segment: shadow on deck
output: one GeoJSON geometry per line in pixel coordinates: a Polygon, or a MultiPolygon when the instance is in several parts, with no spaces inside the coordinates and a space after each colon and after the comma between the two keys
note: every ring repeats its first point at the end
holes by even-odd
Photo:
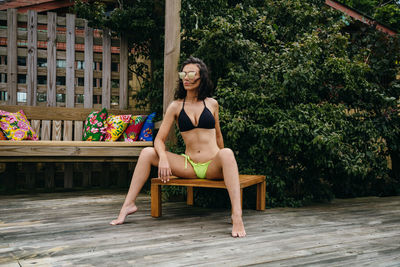
{"type": "Polygon", "coordinates": [[[375,197],[343,200],[336,200],[330,204],[320,205],[294,209],[290,208],[267,209],[266,211],[244,210],[244,219],[248,237],[241,239],[230,238],[229,210],[206,209],[186,206],[184,202],[163,203],[164,211],[163,217],[155,219],[150,216],[150,196],[141,195],[138,199],[139,212],[127,218],[127,224],[119,226],[109,226],[108,222],[116,217],[125,195],[121,193],[87,192],[32,195],[0,196],[0,266],[154,266],[218,266],[224,264],[231,266],[258,265],[278,266],[351,266],[369,265],[374,266],[400,266],[400,197],[376,198],[375,197]]]}

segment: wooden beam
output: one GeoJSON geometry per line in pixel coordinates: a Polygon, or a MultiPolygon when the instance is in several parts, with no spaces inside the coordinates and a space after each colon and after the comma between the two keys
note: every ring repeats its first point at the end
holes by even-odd
{"type": "Polygon", "coordinates": [[[88,22],[89,21],[85,20],[85,47],[84,58],[85,56],[84,62],[85,66],[84,75],[84,107],[87,108],[92,108],[93,106],[93,28],[92,28],[88,26],[88,22]]]}
{"type": "Polygon", "coordinates": [[[109,29],[104,29],[103,32],[103,51],[102,72],[102,107],[105,108],[109,109],[111,104],[111,34],[109,29]]]}
{"type": "Polygon", "coordinates": [[[120,89],[119,96],[119,108],[122,109],[127,109],[128,107],[128,42],[126,36],[122,35],[120,37],[120,57],[119,72],[120,70],[119,85],[120,89]]]}
{"type": "Polygon", "coordinates": [[[75,103],[75,14],[67,14],[66,17],[67,24],[66,41],[66,69],[66,107],[73,108],[75,103]]]}
{"type": "Polygon", "coordinates": [[[27,63],[27,104],[31,106],[36,106],[37,100],[36,102],[37,88],[37,12],[29,9],[28,14],[28,45],[27,50],[28,48],[27,63]]]}
{"type": "Polygon", "coordinates": [[[381,31],[386,33],[392,36],[396,35],[396,32],[386,27],[375,20],[371,19],[366,16],[347,6],[338,2],[331,0],[325,0],[325,4],[348,15],[349,16],[366,24],[371,25],[376,25],[376,28],[381,31]]]}
{"type": "Polygon", "coordinates": [[[168,106],[172,101],[174,97],[174,93],[177,85],[178,77],[177,73],[180,54],[180,20],[181,0],[166,0],[165,7],[165,33],[164,56],[164,85],[163,108],[164,115],[168,106]]]}
{"type": "Polygon", "coordinates": [[[7,52],[8,50],[7,59],[7,68],[8,100],[8,104],[13,105],[17,105],[17,23],[17,14],[16,9],[8,9],[7,12],[7,52]]]}
{"type": "Polygon", "coordinates": [[[53,12],[48,12],[48,31],[47,54],[47,106],[52,106],[50,107],[56,106],[56,56],[57,52],[56,43],[56,34],[57,14],[53,12]]]}

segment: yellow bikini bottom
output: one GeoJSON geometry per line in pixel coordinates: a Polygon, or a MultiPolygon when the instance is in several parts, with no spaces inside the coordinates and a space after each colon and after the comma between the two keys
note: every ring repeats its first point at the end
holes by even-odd
{"type": "Polygon", "coordinates": [[[196,163],[191,160],[189,156],[185,154],[181,154],[184,158],[185,156],[185,170],[187,167],[187,162],[189,162],[193,167],[195,173],[198,178],[202,178],[203,180],[206,176],[206,173],[209,165],[211,162],[211,160],[207,162],[203,163],[196,163]]]}

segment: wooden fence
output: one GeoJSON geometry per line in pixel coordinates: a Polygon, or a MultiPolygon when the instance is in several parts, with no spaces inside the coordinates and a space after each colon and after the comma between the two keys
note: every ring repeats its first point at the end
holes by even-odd
{"type": "MultiPolygon", "coordinates": [[[[128,47],[126,39],[122,36],[113,37],[109,30],[94,29],[88,26],[87,20],[77,18],[72,13],[63,17],[51,12],[43,15],[31,10],[24,14],[18,13],[14,8],[6,11],[0,11],[0,110],[2,105],[38,106],[99,109],[103,107],[110,109],[132,110],[132,114],[140,112],[134,109],[135,103],[129,99],[134,92],[128,92],[129,73],[128,68],[128,47]]],[[[0,176],[9,170],[18,169],[14,182],[28,188],[44,187],[43,176],[56,176],[56,188],[58,183],[62,188],[62,178],[65,174],[67,169],[71,172],[75,170],[74,179],[95,173],[92,179],[101,179],[93,184],[108,186],[109,172],[113,168],[127,179],[118,179],[118,185],[127,185],[129,174],[133,169],[135,163],[121,163],[112,167],[109,163],[94,163],[89,165],[81,163],[49,163],[43,164],[23,163],[0,164],[0,176]],[[36,177],[36,182],[28,182],[35,179],[31,177],[36,177]]]]}
{"type": "Polygon", "coordinates": [[[126,40],[123,36],[119,38],[111,37],[111,31],[89,28],[86,20],[77,18],[72,14],[68,14],[64,17],[59,16],[55,13],[49,12],[45,15],[40,15],[35,11],[29,11],[25,14],[19,14],[14,8],[6,11],[0,11],[0,104],[39,106],[59,106],[71,107],[128,109],[128,49],[126,40]]]}

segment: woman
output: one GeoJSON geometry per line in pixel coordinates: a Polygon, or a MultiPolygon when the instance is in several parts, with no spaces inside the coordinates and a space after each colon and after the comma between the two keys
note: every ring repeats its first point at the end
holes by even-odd
{"type": "Polygon", "coordinates": [[[126,216],[137,211],[135,203],[136,198],[149,175],[151,166],[158,166],[158,177],[164,182],[168,182],[171,175],[187,178],[200,178],[217,179],[223,177],[230,197],[232,209],[232,237],[242,237],[246,235],[242,219],[242,213],[240,197],[240,189],[238,168],[232,150],[224,148],[223,139],[219,124],[218,105],[217,101],[210,97],[212,88],[212,84],[208,76],[208,70],[203,61],[197,58],[191,57],[183,63],[183,69],[179,74],[180,81],[178,90],[175,95],[176,99],[168,107],[157,135],[154,142],[154,148],[148,147],[142,150],[136,166],[128,193],[117,219],[109,223],[115,225],[122,224],[125,220],[126,216]],[[185,154],[179,155],[166,151],[165,141],[175,121],[177,123],[186,146],[185,154]]]}

